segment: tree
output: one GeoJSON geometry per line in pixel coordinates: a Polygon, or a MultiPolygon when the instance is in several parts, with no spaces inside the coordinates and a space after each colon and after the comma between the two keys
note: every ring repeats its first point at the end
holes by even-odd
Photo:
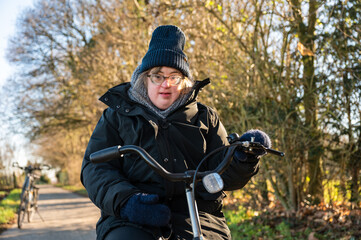
{"type": "MultiPolygon", "coordinates": [[[[28,134],[39,147],[37,154],[68,173],[70,181],[77,182],[84,150],[91,133],[105,106],[96,100],[109,88],[120,83],[129,81],[132,73],[146,52],[152,31],[160,24],[172,24],[180,26],[188,38],[185,48],[195,80],[211,77],[211,85],[205,88],[200,96],[201,101],[217,109],[228,131],[241,133],[251,128],[259,128],[269,133],[274,142],[274,147],[287,152],[283,161],[270,157],[262,163],[261,171],[251,184],[258,193],[252,195],[257,200],[267,200],[267,193],[274,193],[287,210],[297,210],[310,193],[314,199],[322,199],[322,183],[325,178],[334,179],[336,174],[328,176],[330,159],[347,159],[346,152],[340,150],[348,141],[339,141],[346,134],[353,144],[347,146],[353,154],[357,154],[359,141],[359,113],[359,86],[359,54],[351,53],[358,49],[342,43],[342,37],[359,40],[359,35],[349,32],[353,25],[342,28],[335,34],[325,34],[331,26],[341,26],[340,21],[348,19],[331,3],[327,5],[320,1],[279,0],[275,1],[258,0],[208,1],[155,1],[113,0],[103,1],[41,0],[36,4],[36,8],[27,10],[19,20],[19,32],[14,36],[9,49],[9,59],[20,67],[21,73],[11,80],[7,86],[14,94],[15,114],[28,134]],[[346,111],[350,120],[347,128],[342,127],[344,121],[340,114],[346,111]],[[332,49],[345,49],[334,54],[331,61],[326,61],[326,56],[332,49]],[[341,41],[333,46],[327,45],[332,36],[341,41]],[[321,24],[321,16],[330,16],[330,20],[321,24]],[[337,76],[338,66],[342,66],[343,77],[337,76]]],[[[357,11],[346,10],[352,15],[351,19],[356,25],[358,17],[357,11]]],[[[334,161],[338,169],[345,169],[346,161],[334,161]]],[[[347,8],[356,6],[357,1],[349,1],[347,8]]],[[[349,170],[355,169],[357,165],[351,164],[349,170]]],[[[343,178],[347,174],[341,171],[343,178]]]]}
{"type": "Polygon", "coordinates": [[[360,117],[361,109],[359,104],[361,99],[360,92],[361,87],[360,82],[361,77],[360,52],[361,47],[360,34],[356,29],[359,24],[361,5],[359,1],[336,1],[331,3],[326,4],[323,13],[322,24],[329,26],[328,30],[320,34],[320,40],[321,48],[320,54],[324,55],[324,60],[326,68],[321,69],[327,74],[324,84],[328,91],[324,91],[322,101],[329,105],[331,109],[326,115],[327,119],[325,126],[337,132],[333,137],[333,152],[335,153],[332,160],[340,165],[341,189],[346,196],[346,189],[349,188],[351,193],[351,201],[357,204],[361,201],[360,196],[359,173],[361,168],[360,161],[360,117]],[[348,174],[351,176],[351,181],[347,182],[348,174]]]}
{"type": "Polygon", "coordinates": [[[11,62],[17,64],[23,73],[10,80],[7,87],[15,91],[12,97],[15,107],[15,115],[26,129],[27,135],[42,147],[38,149],[38,155],[45,157],[44,159],[68,170],[71,181],[79,182],[79,173],[84,150],[91,133],[104,107],[97,99],[107,88],[128,80],[140,57],[146,50],[146,43],[139,34],[142,30],[144,38],[148,38],[149,30],[147,25],[139,24],[145,21],[138,13],[144,6],[133,1],[110,1],[106,2],[70,1],[59,0],[55,1],[42,0],[37,2],[34,9],[27,9],[19,20],[19,31],[11,40],[8,57],[11,62]],[[142,49],[143,46],[144,52],[134,53],[134,49],[142,49]],[[56,142],[59,148],[53,147],[56,142]]]}

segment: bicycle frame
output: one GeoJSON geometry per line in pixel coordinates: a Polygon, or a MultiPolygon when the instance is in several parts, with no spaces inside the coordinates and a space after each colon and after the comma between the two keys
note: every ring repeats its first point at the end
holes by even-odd
{"type": "MultiPolygon", "coordinates": [[[[255,149],[261,149],[268,153],[274,154],[280,156],[284,156],[284,153],[265,147],[261,143],[245,141],[244,142],[234,141],[229,139],[230,145],[221,147],[212,151],[203,158],[199,164],[196,170],[189,170],[183,173],[170,173],[165,169],[151,156],[142,148],[134,145],[116,146],[100,150],[91,154],[89,159],[93,163],[97,163],[106,162],[111,160],[120,158],[124,154],[133,152],[137,154],[156,172],[163,177],[170,181],[176,182],[185,181],[185,190],[192,228],[194,240],[200,240],[204,239],[202,235],[201,226],[194,191],[196,185],[195,183],[207,175],[215,173],[218,174],[222,174],[227,169],[231,162],[233,154],[236,148],[240,147],[247,152],[251,152],[255,149]],[[214,154],[227,148],[229,148],[222,162],[217,167],[217,168],[211,171],[202,172],[198,172],[200,165],[214,154]]],[[[231,138],[235,137],[230,135],[231,138]]]]}
{"type": "Polygon", "coordinates": [[[191,222],[193,234],[193,239],[203,239],[202,233],[201,230],[201,226],[198,211],[196,202],[195,197],[192,190],[191,186],[187,184],[185,188],[186,193],[187,203],[189,211],[191,222]]]}

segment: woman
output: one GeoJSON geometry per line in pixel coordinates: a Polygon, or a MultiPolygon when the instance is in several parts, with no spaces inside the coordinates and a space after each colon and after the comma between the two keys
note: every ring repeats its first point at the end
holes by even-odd
{"type": "MultiPolygon", "coordinates": [[[[183,52],[185,41],[184,33],[176,26],[167,25],[158,27],[153,33],[148,50],[141,63],[134,72],[130,83],[121,84],[111,89],[99,99],[110,107],[105,110],[92,135],[85,153],[82,167],[81,180],[88,192],[90,198],[101,210],[101,217],[97,225],[97,239],[193,239],[183,184],[169,182],[154,172],[135,154],[126,154],[120,159],[100,164],[89,163],[90,154],[101,149],[117,145],[136,145],[142,147],[166,169],[171,172],[183,172],[189,169],[194,169],[205,155],[215,149],[228,144],[226,131],[214,110],[196,101],[199,90],[209,83],[208,79],[194,82],[190,73],[187,57],[183,52]]],[[[206,239],[230,239],[231,237],[222,212],[222,200],[225,196],[224,192],[213,194],[206,192],[200,183],[197,187],[196,196],[203,234],[206,239]]],[[[246,154],[238,149],[234,154],[231,167],[222,174],[226,190],[241,189],[258,170],[258,155],[246,154]]],[[[269,148],[270,141],[267,135],[260,131],[249,131],[240,138],[248,141],[252,136],[269,148]]],[[[213,169],[223,160],[224,152],[221,152],[204,164],[202,170],[213,169]]]]}

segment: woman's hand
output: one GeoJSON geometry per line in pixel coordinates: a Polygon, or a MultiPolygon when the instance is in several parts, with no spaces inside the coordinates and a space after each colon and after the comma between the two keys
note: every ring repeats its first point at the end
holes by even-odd
{"type": "MultiPolygon", "coordinates": [[[[248,131],[242,135],[239,139],[239,141],[250,141],[262,143],[261,144],[266,147],[269,148],[271,147],[271,141],[268,135],[264,132],[260,130],[254,129],[248,131]]],[[[250,151],[245,152],[242,148],[237,148],[234,154],[234,157],[238,160],[242,161],[251,160],[257,160],[268,152],[262,149],[254,149],[250,151]]]]}
{"type": "Polygon", "coordinates": [[[130,222],[137,223],[142,225],[159,226],[165,226],[169,223],[171,215],[171,211],[166,205],[158,203],[159,199],[158,195],[154,194],[138,193],[129,198],[129,199],[120,211],[120,216],[125,219],[129,220],[130,222]]]}

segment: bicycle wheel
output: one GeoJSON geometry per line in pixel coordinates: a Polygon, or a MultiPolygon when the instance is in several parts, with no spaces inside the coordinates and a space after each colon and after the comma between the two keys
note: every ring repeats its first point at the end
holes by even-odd
{"type": "Polygon", "coordinates": [[[28,196],[27,191],[23,191],[21,194],[21,200],[18,211],[18,228],[20,229],[22,226],[25,216],[25,215],[27,211],[26,209],[28,204],[28,196]]]}
{"type": "Polygon", "coordinates": [[[28,200],[29,198],[28,202],[27,211],[26,210],[27,214],[27,218],[28,222],[31,222],[32,218],[34,214],[35,209],[33,208],[35,208],[34,201],[34,189],[30,189],[32,190],[28,191],[28,200]]]}

